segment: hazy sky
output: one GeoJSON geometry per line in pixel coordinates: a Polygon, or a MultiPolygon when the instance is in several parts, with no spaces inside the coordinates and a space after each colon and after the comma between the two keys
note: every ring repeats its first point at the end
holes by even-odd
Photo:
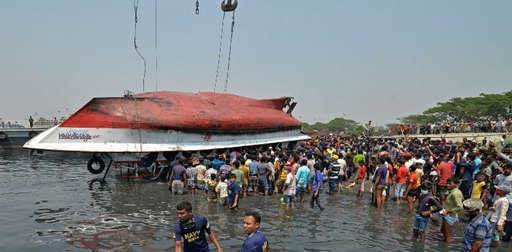
{"type": "MultiPolygon", "coordinates": [[[[232,54],[231,75],[228,92],[258,98],[294,96],[299,103],[293,115],[305,121],[324,121],[342,115],[360,122],[372,120],[382,124],[412,113],[419,113],[439,102],[455,96],[473,96],[483,92],[502,92],[512,89],[512,1],[373,1],[241,0],[237,12],[232,54]]],[[[0,118],[22,119],[30,114],[49,116],[74,112],[93,97],[120,96],[126,89],[137,92],[142,91],[142,63],[133,49],[133,5],[131,0],[93,0],[83,1],[61,0],[3,1],[0,13],[2,17],[0,47],[0,118]]],[[[159,89],[194,92],[213,90],[219,43],[221,13],[218,7],[220,0],[201,0],[200,16],[193,15],[194,0],[158,0],[159,89]]],[[[140,0],[141,17],[138,31],[139,45],[148,61],[147,92],[155,89],[154,50],[154,0],[140,0]]],[[[223,89],[225,77],[225,64],[223,64],[218,91],[223,89]]],[[[227,14],[224,38],[228,38],[231,14],[227,14]]],[[[227,50],[225,46],[222,61],[226,62],[227,50]]]]}

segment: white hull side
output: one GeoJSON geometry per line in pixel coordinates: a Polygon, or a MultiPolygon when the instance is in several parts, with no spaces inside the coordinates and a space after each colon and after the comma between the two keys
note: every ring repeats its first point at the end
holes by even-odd
{"type": "Polygon", "coordinates": [[[107,128],[61,128],[56,126],[41,133],[27,142],[23,147],[29,149],[60,151],[85,152],[103,152],[126,153],[158,152],[179,151],[189,151],[215,149],[257,145],[295,141],[306,140],[310,138],[299,130],[292,130],[267,133],[228,135],[220,134],[211,134],[189,133],[171,130],[105,129],[107,128]]]}

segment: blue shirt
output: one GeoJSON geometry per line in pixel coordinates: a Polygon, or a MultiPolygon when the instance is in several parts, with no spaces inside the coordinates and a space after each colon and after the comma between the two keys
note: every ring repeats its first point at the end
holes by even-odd
{"type": "Polygon", "coordinates": [[[215,170],[217,170],[217,172],[219,171],[221,166],[225,164],[225,162],[217,159],[215,159],[212,161],[212,165],[215,170]]]}
{"type": "Polygon", "coordinates": [[[264,252],[269,250],[269,246],[268,241],[265,236],[261,231],[257,230],[249,235],[244,242],[241,249],[241,252],[264,252]]]}
{"type": "MultiPolygon", "coordinates": [[[[234,203],[236,195],[238,194],[240,198],[240,186],[236,183],[231,183],[228,187],[229,192],[228,197],[229,203],[229,207],[231,207],[234,203]]],[[[238,205],[238,202],[237,203],[238,205]]]]}
{"type": "Polygon", "coordinates": [[[173,167],[173,179],[175,180],[179,180],[184,181],[184,175],[186,171],[184,167],[180,164],[178,164],[173,167]]]}
{"type": "Polygon", "coordinates": [[[474,167],[472,164],[464,162],[460,162],[462,163],[456,163],[456,166],[461,167],[465,168],[464,169],[462,180],[468,181],[472,181],[473,179],[473,173],[474,167]]]}
{"type": "Polygon", "coordinates": [[[207,221],[206,217],[199,214],[194,214],[192,217],[196,225],[188,229],[178,221],[174,226],[174,241],[181,241],[183,238],[183,252],[190,252],[194,251],[201,252],[208,252],[209,249],[205,233],[210,233],[210,227],[207,221]]]}
{"type": "Polygon", "coordinates": [[[254,160],[250,163],[249,164],[249,168],[251,177],[252,176],[257,176],[258,172],[258,168],[259,162],[258,162],[254,160]]]}
{"type": "Polygon", "coordinates": [[[476,158],[474,161],[474,168],[473,175],[475,175],[479,173],[480,169],[480,168],[482,161],[480,158],[476,158]]]}
{"type": "Polygon", "coordinates": [[[386,184],[386,177],[388,169],[385,165],[380,165],[382,166],[379,166],[373,179],[373,182],[379,184],[377,185],[382,185],[386,184]],[[376,179],[380,174],[380,178],[379,181],[375,181],[376,179]]]}
{"type": "Polygon", "coordinates": [[[473,218],[467,226],[464,233],[464,237],[462,251],[470,251],[472,246],[476,239],[483,239],[482,245],[479,251],[482,252],[488,252],[492,236],[493,238],[492,232],[491,225],[487,218],[480,213],[477,217],[473,218]]]}
{"type": "Polygon", "coordinates": [[[306,166],[301,166],[298,170],[296,176],[298,182],[296,183],[302,185],[306,185],[308,181],[310,169],[306,166]]]}
{"type": "Polygon", "coordinates": [[[313,182],[313,190],[316,191],[318,189],[322,189],[323,185],[323,173],[319,171],[316,171],[315,176],[315,178],[313,182]]]}

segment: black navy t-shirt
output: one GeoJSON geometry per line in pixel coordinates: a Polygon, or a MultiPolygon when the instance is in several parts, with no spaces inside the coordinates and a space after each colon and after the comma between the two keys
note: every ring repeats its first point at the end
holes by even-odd
{"type": "Polygon", "coordinates": [[[182,225],[179,220],[174,226],[174,240],[179,241],[183,240],[183,250],[186,252],[190,251],[204,252],[208,252],[209,250],[208,244],[206,238],[206,233],[210,234],[210,227],[206,217],[199,214],[194,214],[192,217],[195,223],[195,225],[189,229],[185,229],[184,225],[182,225]]]}
{"type": "Polygon", "coordinates": [[[268,241],[265,236],[261,231],[257,230],[248,236],[244,242],[242,246],[241,252],[266,252],[270,250],[269,246],[268,241]]]}

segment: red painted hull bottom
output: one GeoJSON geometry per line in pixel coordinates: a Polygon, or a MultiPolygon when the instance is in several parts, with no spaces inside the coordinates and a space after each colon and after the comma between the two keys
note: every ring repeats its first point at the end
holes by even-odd
{"type": "Polygon", "coordinates": [[[289,103],[290,98],[286,97],[274,99],[259,100],[228,94],[200,93],[195,94],[165,91],[140,94],[128,97],[106,98],[94,98],[62,124],[46,131],[35,137],[25,144],[24,148],[61,151],[96,152],[146,152],[185,151],[226,148],[305,140],[310,138],[301,132],[300,122],[282,110],[289,103]]]}
{"type": "Polygon", "coordinates": [[[156,129],[220,133],[240,133],[274,131],[300,128],[301,125],[299,121],[283,111],[283,109],[291,98],[287,97],[272,99],[260,100],[229,94],[205,93],[188,93],[162,91],[158,92],[138,94],[131,97],[101,98],[94,98],[66,121],[62,123],[60,127],[77,128],[110,128],[133,129],[156,129]]]}

